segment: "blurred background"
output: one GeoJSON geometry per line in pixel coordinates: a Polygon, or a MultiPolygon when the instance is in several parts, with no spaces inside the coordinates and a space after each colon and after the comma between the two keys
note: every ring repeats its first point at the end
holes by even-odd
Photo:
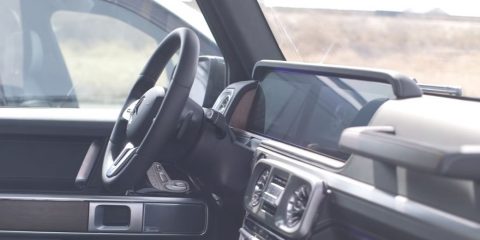
{"type": "Polygon", "coordinates": [[[476,1],[460,0],[440,0],[436,1],[422,0],[385,1],[373,0],[298,0],[294,1],[276,0],[259,0],[260,5],[284,54],[288,60],[316,63],[334,64],[389,69],[404,73],[424,84],[436,84],[462,87],[464,96],[480,97],[480,34],[480,8],[476,1]]]}

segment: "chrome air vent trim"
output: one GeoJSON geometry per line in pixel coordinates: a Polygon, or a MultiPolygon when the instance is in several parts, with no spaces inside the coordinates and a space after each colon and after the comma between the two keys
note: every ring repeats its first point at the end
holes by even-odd
{"type": "MultiPolygon", "coordinates": [[[[253,176],[257,176],[262,173],[263,169],[270,168],[270,180],[262,197],[258,205],[260,210],[250,204],[251,199],[250,194],[255,191],[256,181],[249,182],[246,192],[247,192],[244,206],[250,216],[254,219],[263,223],[270,228],[276,230],[283,235],[289,238],[298,239],[307,236],[313,225],[317,216],[315,210],[318,209],[325,198],[324,183],[323,179],[304,168],[289,164],[286,164],[269,158],[268,153],[266,158],[260,158],[256,164],[253,172],[253,176]],[[302,186],[308,186],[309,197],[303,203],[302,212],[299,216],[297,212],[289,212],[288,207],[289,198],[302,186]],[[286,216],[291,216],[295,214],[295,224],[289,224],[286,216]],[[275,182],[271,180],[276,176],[284,180],[275,182]],[[280,186],[285,183],[284,187],[280,186]]],[[[298,194],[300,197],[305,195],[298,194]]]]}
{"type": "MultiPolygon", "coordinates": [[[[315,176],[324,180],[329,190],[335,197],[335,202],[338,206],[371,218],[380,221],[386,217],[391,218],[389,226],[417,235],[422,238],[429,239],[466,239],[477,240],[480,229],[480,223],[472,221],[450,213],[434,208],[399,195],[393,195],[376,188],[373,186],[328,170],[322,169],[278,153],[278,151],[273,151],[264,147],[259,147],[256,154],[264,156],[264,158],[259,160],[257,164],[262,164],[280,166],[284,168],[290,168],[294,166],[315,176]]],[[[312,199],[315,192],[316,190],[312,190],[312,199]]],[[[306,211],[307,214],[315,211],[306,211]]]]}
{"type": "Polygon", "coordinates": [[[261,198],[264,193],[266,187],[270,176],[270,169],[266,167],[256,181],[253,192],[251,198],[250,204],[252,207],[256,207],[259,205],[260,201],[261,198]]]}
{"type": "Polygon", "coordinates": [[[293,227],[300,223],[306,209],[310,194],[310,190],[308,186],[307,185],[303,185],[298,188],[293,193],[288,200],[288,202],[286,212],[286,225],[289,227],[293,227]]]}

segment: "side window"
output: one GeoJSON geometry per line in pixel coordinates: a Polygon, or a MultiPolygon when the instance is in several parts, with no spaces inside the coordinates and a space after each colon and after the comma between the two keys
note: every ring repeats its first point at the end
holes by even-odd
{"type": "MultiPolygon", "coordinates": [[[[58,107],[103,108],[120,107],[144,66],[159,43],[169,32],[178,27],[189,27],[195,30],[200,38],[201,54],[221,56],[200,12],[180,1],[167,1],[169,5],[161,5],[156,1],[140,1],[136,4],[98,0],[84,1],[55,0],[35,1],[5,0],[0,2],[0,59],[0,107],[58,107]]],[[[175,56],[158,81],[158,85],[166,85],[176,63],[175,56]]]]}
{"type": "MultiPolygon", "coordinates": [[[[53,15],[51,20],[54,31],[73,84],[80,107],[118,105],[122,103],[150,55],[154,52],[157,43],[154,38],[135,28],[115,18],[88,13],[60,11],[53,15]]],[[[163,78],[160,82],[164,84],[167,80],[163,78]]],[[[161,35],[166,35],[166,32],[161,32],[161,35]]]]}
{"type": "Polygon", "coordinates": [[[0,1],[0,23],[3,25],[0,28],[0,73],[0,105],[6,105],[6,98],[15,96],[20,92],[23,87],[23,42],[22,25],[20,17],[18,14],[20,7],[18,1],[0,1]]]}

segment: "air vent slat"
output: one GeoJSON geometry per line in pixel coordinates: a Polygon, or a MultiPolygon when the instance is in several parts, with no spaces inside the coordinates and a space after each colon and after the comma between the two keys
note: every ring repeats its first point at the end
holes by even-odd
{"type": "Polygon", "coordinates": [[[260,202],[261,197],[266,187],[267,183],[270,173],[270,169],[265,169],[262,173],[258,178],[253,190],[253,192],[251,198],[250,205],[253,207],[257,207],[260,202]]]}
{"type": "Polygon", "coordinates": [[[273,205],[267,202],[264,202],[262,206],[262,210],[263,210],[268,213],[272,215],[275,215],[277,208],[273,205]]]}
{"type": "Polygon", "coordinates": [[[272,183],[276,184],[282,187],[286,187],[287,183],[287,179],[282,178],[278,176],[274,176],[272,180],[272,183]]]}
{"type": "Polygon", "coordinates": [[[307,185],[303,185],[294,191],[288,202],[286,212],[286,222],[287,226],[292,227],[298,224],[301,220],[306,209],[309,197],[310,192],[308,187],[307,185]]]}

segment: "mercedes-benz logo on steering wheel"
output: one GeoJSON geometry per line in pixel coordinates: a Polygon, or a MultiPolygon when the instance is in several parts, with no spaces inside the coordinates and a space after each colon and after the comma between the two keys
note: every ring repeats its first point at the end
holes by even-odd
{"type": "Polygon", "coordinates": [[[130,115],[129,124],[133,119],[134,115],[137,115],[139,110],[139,108],[145,97],[146,96],[142,96],[136,103],[132,110],[130,111],[130,115]]]}

